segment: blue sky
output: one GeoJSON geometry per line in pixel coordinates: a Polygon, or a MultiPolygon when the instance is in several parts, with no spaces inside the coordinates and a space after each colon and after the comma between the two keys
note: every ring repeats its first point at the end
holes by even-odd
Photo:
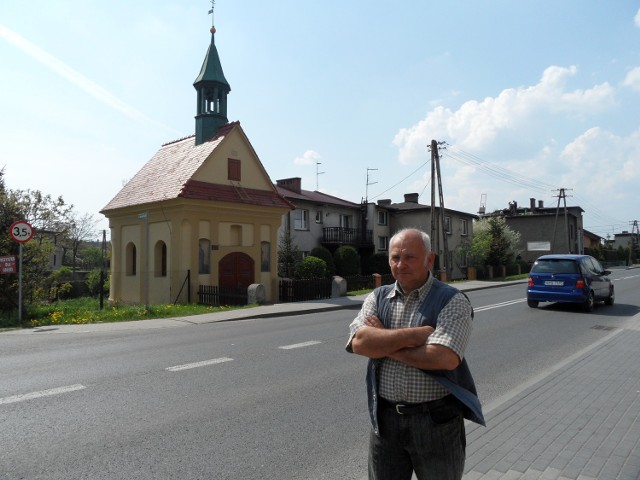
{"type": "MultiPolygon", "coordinates": [[[[420,193],[420,203],[430,203],[430,140],[448,143],[440,153],[445,207],[477,214],[482,199],[488,211],[505,208],[513,200],[526,207],[531,197],[556,207],[560,188],[566,189],[567,204],[583,207],[585,228],[604,237],[630,229],[632,220],[640,220],[640,2],[624,0],[453,0],[446,2],[411,0],[392,2],[353,0],[216,0],[215,11],[216,43],[231,91],[228,100],[229,121],[239,120],[272,179],[301,176],[304,189],[321,191],[356,202],[362,199],[402,201],[405,193],[420,193]]],[[[2,69],[0,96],[0,161],[9,189],[38,189],[74,204],[78,212],[94,214],[102,229],[108,224],[98,212],[165,142],[193,134],[196,96],[193,85],[210,41],[210,1],[122,0],[60,0],[35,4],[18,0],[4,0],[0,5],[0,54],[2,69]]]]}

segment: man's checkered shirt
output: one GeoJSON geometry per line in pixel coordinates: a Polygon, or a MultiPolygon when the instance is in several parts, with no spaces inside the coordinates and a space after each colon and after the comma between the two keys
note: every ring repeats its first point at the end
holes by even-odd
{"type": "MultiPolygon", "coordinates": [[[[431,377],[421,370],[388,358],[380,359],[378,370],[378,392],[382,398],[395,403],[418,403],[434,400],[445,396],[448,392],[431,377]]],[[[427,344],[436,344],[445,346],[451,349],[462,359],[472,331],[472,308],[466,297],[458,292],[441,311],[438,316],[436,329],[427,340],[427,344]]],[[[418,310],[433,284],[433,276],[429,275],[428,282],[405,297],[397,284],[388,296],[390,300],[390,324],[388,328],[403,328],[420,326],[417,322],[419,317],[418,310]]],[[[350,341],[358,330],[365,326],[364,319],[369,316],[378,316],[375,295],[372,293],[366,298],[358,315],[350,325],[350,341]]]]}

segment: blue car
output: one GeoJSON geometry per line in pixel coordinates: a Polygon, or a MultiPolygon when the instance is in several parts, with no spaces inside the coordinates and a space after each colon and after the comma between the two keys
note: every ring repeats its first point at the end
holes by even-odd
{"type": "Polygon", "coordinates": [[[587,312],[593,311],[595,302],[602,301],[607,305],[613,305],[615,297],[613,285],[608,276],[611,272],[604,269],[596,259],[588,255],[564,254],[553,254],[539,257],[534,263],[529,274],[527,290],[527,302],[530,308],[536,308],[540,302],[565,302],[581,304],[587,312]]]}

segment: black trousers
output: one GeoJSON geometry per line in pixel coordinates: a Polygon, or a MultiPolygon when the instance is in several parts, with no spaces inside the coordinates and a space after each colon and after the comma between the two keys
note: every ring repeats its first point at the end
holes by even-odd
{"type": "Polygon", "coordinates": [[[419,480],[460,480],[463,474],[466,448],[466,437],[462,409],[456,399],[452,401],[423,413],[399,414],[393,406],[383,404],[379,406],[378,417],[380,435],[371,432],[369,447],[369,480],[410,480],[414,471],[419,480]]]}

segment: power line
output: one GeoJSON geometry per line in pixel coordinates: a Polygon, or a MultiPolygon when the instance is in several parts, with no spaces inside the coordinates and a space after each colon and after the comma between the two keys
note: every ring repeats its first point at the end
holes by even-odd
{"type": "MultiPolygon", "coordinates": [[[[470,166],[487,175],[498,180],[548,195],[552,192],[556,192],[562,187],[524,175],[483,159],[458,147],[447,144],[447,151],[441,154],[442,158],[447,157],[461,164],[470,166]]],[[[588,198],[575,192],[574,188],[574,198],[579,206],[585,210],[591,218],[607,227],[625,226],[628,222],[612,216],[590,202],[588,198]]],[[[419,167],[395,184],[373,197],[377,198],[401,184],[421,170],[426,167],[427,163],[422,163],[419,167]]],[[[598,227],[590,226],[589,230],[595,232],[598,227]]]]}

